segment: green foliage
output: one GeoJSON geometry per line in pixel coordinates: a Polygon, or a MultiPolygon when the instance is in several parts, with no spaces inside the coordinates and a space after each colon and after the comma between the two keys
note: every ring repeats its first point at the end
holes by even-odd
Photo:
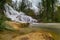
{"type": "Polygon", "coordinates": [[[23,11],[25,14],[34,18],[36,18],[36,14],[35,16],[34,11],[29,8],[27,9],[26,9],[23,11]]]}
{"type": "Polygon", "coordinates": [[[60,6],[58,6],[57,9],[55,17],[56,22],[60,22],[60,6]]]}
{"type": "Polygon", "coordinates": [[[4,8],[5,0],[0,0],[0,9],[3,9],[4,8]]]}
{"type": "Polygon", "coordinates": [[[57,0],[42,0],[42,4],[44,8],[44,12],[43,10],[42,14],[40,14],[40,15],[43,21],[44,20],[46,20],[48,22],[54,22],[55,20],[55,11],[54,13],[55,7],[55,2],[56,4],[57,0]],[[46,19],[44,19],[44,18],[45,18],[46,19]]]}
{"type": "Polygon", "coordinates": [[[27,5],[23,2],[25,2],[25,0],[22,0],[22,2],[20,8],[22,12],[25,8],[26,6],[27,5]]]}
{"type": "Polygon", "coordinates": [[[11,3],[12,0],[6,0],[6,3],[11,3]]]}
{"type": "Polygon", "coordinates": [[[22,1],[19,6],[19,9],[15,9],[20,12],[21,10],[23,12],[24,11],[26,7],[25,0],[22,0],[22,1]]]}
{"type": "Polygon", "coordinates": [[[6,2],[6,0],[0,0],[0,25],[3,21],[8,20],[10,19],[6,18],[6,15],[5,17],[3,10],[4,12],[4,5],[6,2]]]}

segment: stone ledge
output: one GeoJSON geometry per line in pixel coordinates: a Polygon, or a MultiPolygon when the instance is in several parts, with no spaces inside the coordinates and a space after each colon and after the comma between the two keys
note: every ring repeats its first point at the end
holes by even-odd
{"type": "Polygon", "coordinates": [[[40,27],[44,27],[55,28],[60,28],[60,23],[33,23],[35,24],[30,24],[29,28],[30,27],[38,27],[36,28],[40,27]]]}

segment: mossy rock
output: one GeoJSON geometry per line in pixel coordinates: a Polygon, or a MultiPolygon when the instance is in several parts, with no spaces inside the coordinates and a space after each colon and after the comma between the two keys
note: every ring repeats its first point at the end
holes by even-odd
{"type": "Polygon", "coordinates": [[[20,28],[24,28],[29,26],[29,23],[22,23],[10,21],[6,21],[2,23],[2,28],[8,29],[11,30],[20,30],[20,28]]]}

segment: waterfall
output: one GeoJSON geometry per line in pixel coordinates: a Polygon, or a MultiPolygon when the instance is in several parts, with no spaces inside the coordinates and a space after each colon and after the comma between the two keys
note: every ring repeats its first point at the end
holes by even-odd
{"type": "Polygon", "coordinates": [[[34,19],[30,16],[29,16],[22,12],[19,12],[15,10],[9,5],[7,3],[4,5],[5,9],[4,12],[6,16],[7,17],[11,19],[13,21],[25,23],[36,23],[37,21],[38,20],[34,19]]]}

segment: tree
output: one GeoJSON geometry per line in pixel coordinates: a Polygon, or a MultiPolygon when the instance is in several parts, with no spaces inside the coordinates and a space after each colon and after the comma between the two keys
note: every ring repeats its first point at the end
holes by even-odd
{"type": "Polygon", "coordinates": [[[4,5],[6,2],[6,0],[0,0],[0,15],[3,15],[4,5]]]}
{"type": "Polygon", "coordinates": [[[4,5],[6,2],[6,0],[0,0],[0,26],[2,22],[6,20],[7,20],[6,15],[5,17],[3,10],[4,12],[4,5]]]}
{"type": "Polygon", "coordinates": [[[25,0],[22,0],[21,5],[19,8],[20,11],[24,11],[26,7],[25,0]]]}
{"type": "Polygon", "coordinates": [[[57,21],[55,19],[55,11],[54,13],[55,9],[55,5],[57,1],[58,0],[50,0],[52,1],[51,6],[52,4],[52,15],[51,13],[52,16],[51,17],[53,21],[57,21]]]}
{"type": "Polygon", "coordinates": [[[55,14],[54,13],[55,3],[56,5],[57,0],[42,0],[42,6],[44,7],[44,11],[42,13],[42,18],[44,19],[45,17],[46,21],[52,21],[53,22],[55,20],[54,17],[55,14]]]}
{"type": "Polygon", "coordinates": [[[4,9],[4,5],[6,1],[7,0],[0,0],[0,10],[4,9]]]}

